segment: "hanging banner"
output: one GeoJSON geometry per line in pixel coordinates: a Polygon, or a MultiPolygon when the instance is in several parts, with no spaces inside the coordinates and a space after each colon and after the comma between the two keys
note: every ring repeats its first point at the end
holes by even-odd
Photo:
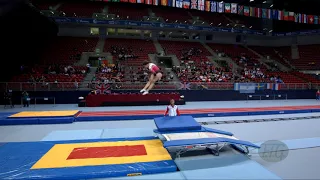
{"type": "Polygon", "coordinates": [[[237,14],[237,3],[231,3],[231,13],[236,14],[237,14]]]}
{"type": "Polygon", "coordinates": [[[202,11],[206,10],[205,9],[204,5],[205,6],[204,0],[198,0],[198,10],[202,11]]]}
{"type": "Polygon", "coordinates": [[[211,12],[217,12],[217,2],[213,1],[211,1],[211,12]]]}
{"type": "Polygon", "coordinates": [[[197,9],[197,0],[191,0],[191,9],[197,9]]]}

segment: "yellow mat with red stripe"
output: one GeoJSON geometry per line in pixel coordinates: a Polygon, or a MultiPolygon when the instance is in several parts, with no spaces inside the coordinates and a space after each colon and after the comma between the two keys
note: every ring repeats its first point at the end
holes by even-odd
{"type": "Polygon", "coordinates": [[[25,111],[14,114],[8,117],[11,118],[24,118],[41,117],[67,117],[76,115],[79,111],[80,110],[70,110],[66,111],[25,111]]]}
{"type": "Polygon", "coordinates": [[[64,144],[57,144],[52,147],[41,159],[32,166],[32,169],[55,168],[75,167],[84,166],[112,165],[119,164],[141,163],[146,162],[154,162],[159,161],[172,160],[171,156],[163,146],[162,141],[157,139],[155,140],[123,141],[113,142],[102,142],[86,143],[64,144]]]}

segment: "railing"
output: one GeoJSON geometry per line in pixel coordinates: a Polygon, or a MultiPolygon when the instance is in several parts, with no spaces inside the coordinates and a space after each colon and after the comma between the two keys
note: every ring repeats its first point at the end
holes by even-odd
{"type": "MultiPolygon", "coordinates": [[[[18,82],[0,82],[0,86],[2,91],[9,89],[15,91],[72,91],[79,90],[80,84],[77,87],[76,84],[72,82],[46,83],[40,83],[18,82]]],[[[165,83],[157,83],[154,89],[157,90],[234,90],[234,83],[200,83],[192,82],[188,83],[174,82],[167,82],[165,83]]],[[[104,84],[99,84],[104,86],[102,89],[117,90],[139,90],[144,87],[145,83],[141,82],[116,82],[118,83],[104,84]]],[[[284,84],[279,84],[279,90],[295,90],[300,89],[298,90],[309,89],[316,89],[320,87],[320,84],[295,83],[288,83],[284,84]]],[[[86,90],[93,89],[97,89],[97,83],[88,83],[90,84],[85,84],[86,90]]]]}

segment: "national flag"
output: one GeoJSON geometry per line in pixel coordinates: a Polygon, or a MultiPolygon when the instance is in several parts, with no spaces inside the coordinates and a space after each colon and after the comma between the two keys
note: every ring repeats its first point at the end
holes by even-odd
{"type": "Polygon", "coordinates": [[[144,0],[137,0],[137,3],[144,3],[144,0]]]}
{"type": "Polygon", "coordinates": [[[289,12],[285,11],[283,11],[283,20],[288,21],[289,19],[289,12]]]}
{"type": "Polygon", "coordinates": [[[245,16],[249,16],[250,14],[250,10],[248,6],[244,6],[244,14],[245,16]]]}
{"type": "Polygon", "coordinates": [[[266,89],[273,90],[273,83],[267,83],[267,85],[266,89]]]}
{"type": "Polygon", "coordinates": [[[205,10],[208,12],[210,12],[210,8],[211,6],[210,1],[205,1],[205,10]]]}
{"type": "Polygon", "coordinates": [[[237,14],[237,3],[231,3],[231,13],[237,14]]]}
{"type": "Polygon", "coordinates": [[[243,15],[244,13],[244,6],[243,5],[239,5],[238,8],[238,13],[239,15],[243,15]]]}
{"type": "Polygon", "coordinates": [[[190,0],[184,0],[183,3],[183,8],[185,9],[189,9],[190,7],[190,0]]]}
{"type": "Polygon", "coordinates": [[[267,9],[262,8],[262,18],[267,18],[267,9]]]}
{"type": "Polygon", "coordinates": [[[129,0],[129,3],[136,3],[138,1],[134,0],[129,0]]]}
{"type": "Polygon", "coordinates": [[[217,12],[217,2],[213,1],[211,1],[211,12],[217,12]]]}
{"type": "Polygon", "coordinates": [[[306,24],[308,22],[307,19],[307,15],[306,14],[302,14],[302,21],[301,22],[306,24]]]}
{"type": "Polygon", "coordinates": [[[152,3],[152,0],[145,0],[145,4],[152,5],[153,1],[152,3]]]}
{"type": "Polygon", "coordinates": [[[159,5],[159,0],[153,0],[153,5],[157,5],[155,6],[159,5]]]}
{"type": "Polygon", "coordinates": [[[298,22],[301,23],[302,23],[302,14],[299,14],[298,22]]]}
{"type": "Polygon", "coordinates": [[[169,0],[169,4],[168,5],[172,7],[175,7],[176,5],[176,0],[169,0]]]}
{"type": "Polygon", "coordinates": [[[103,84],[100,84],[96,85],[95,92],[96,90],[96,94],[110,94],[111,93],[110,89],[110,85],[106,84],[108,85],[106,85],[102,83],[103,84]]]}
{"type": "Polygon", "coordinates": [[[120,0],[120,2],[130,2],[127,0],[120,0]]]}
{"type": "Polygon", "coordinates": [[[319,16],[314,16],[314,24],[319,24],[319,16]]]}
{"type": "Polygon", "coordinates": [[[231,13],[231,7],[230,3],[225,3],[225,13],[231,13]]]}
{"type": "Polygon", "coordinates": [[[197,0],[191,0],[191,9],[197,9],[197,0]]]}
{"type": "Polygon", "coordinates": [[[239,83],[240,85],[239,89],[240,93],[255,93],[256,87],[256,83],[239,83]]]}
{"type": "Polygon", "coordinates": [[[217,10],[219,13],[223,13],[224,11],[225,6],[224,8],[224,2],[218,2],[218,9],[217,10]]]}
{"type": "Polygon", "coordinates": [[[203,11],[205,10],[205,5],[204,1],[206,0],[198,0],[198,10],[203,11]]]}
{"type": "Polygon", "coordinates": [[[314,16],[313,15],[309,15],[307,16],[308,20],[308,24],[314,24],[314,16]]]}
{"type": "Polygon", "coordinates": [[[295,14],[294,19],[295,17],[295,22],[298,23],[299,21],[299,14],[295,14]]]}
{"type": "Polygon", "coordinates": [[[251,17],[255,17],[255,9],[257,8],[253,7],[250,7],[250,15],[251,17]]]}
{"type": "Polygon", "coordinates": [[[182,8],[183,1],[181,0],[176,0],[176,7],[178,8],[182,8]]]}
{"type": "Polygon", "coordinates": [[[289,19],[288,17],[289,21],[295,21],[295,13],[293,12],[289,12],[289,19]]]}
{"type": "Polygon", "coordinates": [[[190,89],[191,84],[188,82],[183,82],[185,83],[180,83],[180,87],[179,90],[182,90],[180,89],[185,90],[190,90],[191,88],[190,89]]]}
{"type": "Polygon", "coordinates": [[[278,20],[278,12],[279,14],[278,10],[273,10],[272,19],[274,19],[278,20]]]}
{"type": "Polygon", "coordinates": [[[120,0],[112,0],[112,2],[120,2],[120,0]]]}
{"type": "Polygon", "coordinates": [[[272,19],[272,10],[271,9],[267,9],[267,17],[268,19],[272,19]]]}
{"type": "Polygon", "coordinates": [[[257,83],[256,86],[256,90],[265,90],[266,88],[266,84],[264,83],[257,83]]]}
{"type": "Polygon", "coordinates": [[[161,5],[164,6],[168,6],[168,2],[169,4],[168,0],[161,0],[161,5]]]}
{"type": "Polygon", "coordinates": [[[273,87],[274,85],[273,90],[280,90],[280,84],[274,84],[273,87]]]}
{"type": "Polygon", "coordinates": [[[261,8],[255,8],[255,17],[261,18],[261,8]]]}
{"type": "Polygon", "coordinates": [[[278,10],[278,20],[283,20],[283,11],[278,10]]]}

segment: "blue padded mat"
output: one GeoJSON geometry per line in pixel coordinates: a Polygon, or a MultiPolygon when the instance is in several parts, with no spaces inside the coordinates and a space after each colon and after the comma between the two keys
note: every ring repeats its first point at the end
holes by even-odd
{"type": "Polygon", "coordinates": [[[40,142],[9,143],[0,146],[0,179],[76,179],[99,178],[123,176],[132,173],[136,173],[149,174],[170,172],[174,172],[178,169],[172,160],[164,161],[141,163],[113,165],[90,166],[66,168],[44,169],[30,170],[34,163],[35,163],[56,144],[61,144],[91,142],[121,141],[132,140],[139,140],[156,139],[153,137],[147,137],[145,138],[126,138],[110,139],[88,140],[66,141],[40,142]]]}
{"type": "Polygon", "coordinates": [[[176,116],[174,117],[165,117],[155,118],[154,121],[157,127],[159,132],[173,131],[188,130],[201,130],[201,125],[191,116],[176,116]]]}
{"type": "Polygon", "coordinates": [[[100,139],[103,132],[103,129],[98,129],[94,130],[74,130],[58,131],[54,131],[52,132],[42,139],[42,141],[55,141],[70,140],[74,140],[93,139],[100,139]]]}
{"type": "Polygon", "coordinates": [[[6,119],[1,119],[0,121],[0,125],[25,125],[38,124],[39,121],[38,118],[13,118],[15,119],[11,118],[10,119],[8,118],[4,118],[6,119]]]}
{"type": "Polygon", "coordinates": [[[55,118],[49,117],[51,118],[38,118],[38,124],[58,124],[73,123],[74,121],[74,117],[53,117],[55,118]]]}
{"type": "Polygon", "coordinates": [[[250,142],[241,140],[237,140],[225,138],[201,138],[199,139],[194,139],[176,140],[166,141],[163,146],[166,148],[169,147],[186,146],[200,144],[212,144],[217,143],[224,142],[232,144],[242,145],[255,148],[260,148],[259,146],[250,142]]]}
{"type": "Polygon", "coordinates": [[[155,135],[151,128],[127,128],[123,129],[104,129],[84,130],[74,130],[58,131],[54,131],[52,132],[42,139],[42,141],[52,141],[73,140],[93,139],[97,139],[122,138],[144,137],[156,136],[155,135]]]}
{"type": "Polygon", "coordinates": [[[155,136],[154,132],[153,132],[152,128],[124,128],[122,129],[104,129],[102,134],[101,137],[102,138],[123,138],[128,137],[126,138],[142,137],[155,136]]]}
{"type": "MultiPolygon", "coordinates": [[[[183,175],[182,172],[175,172],[173,173],[156,174],[141,176],[137,176],[125,177],[111,178],[112,179],[119,180],[124,179],[122,180],[127,180],[131,179],[136,180],[169,180],[186,180],[183,175]]],[[[96,180],[110,180],[110,178],[98,178],[100,179],[93,179],[96,180]]]]}
{"type": "Polygon", "coordinates": [[[206,127],[204,127],[202,126],[200,130],[190,130],[174,131],[169,131],[161,132],[155,129],[154,131],[153,129],[153,132],[159,134],[164,133],[162,134],[169,133],[180,133],[195,132],[209,132],[221,134],[232,136],[233,136],[233,133],[225,131],[214,129],[206,127]]]}
{"type": "Polygon", "coordinates": [[[8,118],[0,119],[0,125],[23,125],[40,124],[60,124],[73,123],[74,121],[74,117],[59,117],[53,118],[55,117],[51,117],[49,118],[8,118]]]}

